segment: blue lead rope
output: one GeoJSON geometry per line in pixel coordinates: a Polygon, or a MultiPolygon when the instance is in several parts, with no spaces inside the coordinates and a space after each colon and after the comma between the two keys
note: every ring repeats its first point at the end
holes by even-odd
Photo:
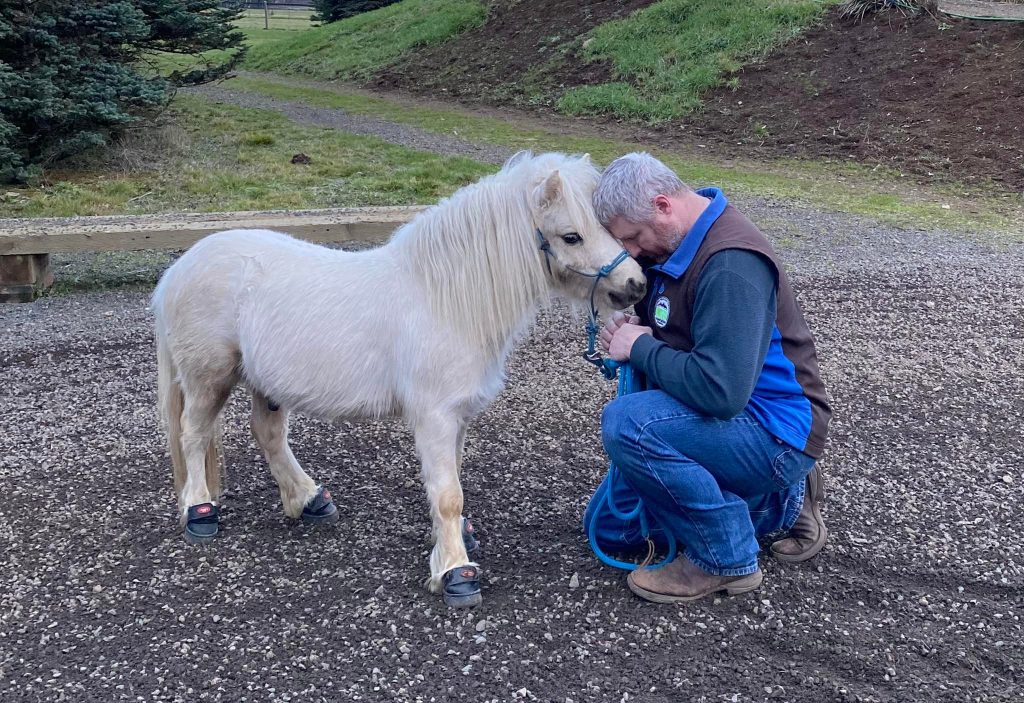
{"type": "MultiPolygon", "coordinates": [[[[588,539],[592,550],[599,560],[611,567],[632,571],[642,565],[615,559],[603,551],[597,541],[597,527],[606,513],[622,521],[638,520],[641,534],[649,543],[648,561],[653,553],[653,541],[650,536],[650,521],[642,500],[628,487],[614,463],[609,463],[608,473],[598,488],[593,499],[597,503],[586,526],[588,539]],[[622,505],[632,498],[636,503],[629,508],[622,505]]],[[[613,379],[618,372],[618,386],[617,395],[621,396],[641,390],[634,376],[632,368],[628,363],[622,363],[607,359],[602,359],[599,366],[606,378],[613,379]]],[[[675,560],[677,552],[677,544],[674,536],[670,531],[664,530],[669,547],[667,556],[652,568],[659,568],[675,560]]]]}
{"type": "MultiPolygon", "coordinates": [[[[642,536],[648,541],[649,552],[644,564],[648,563],[653,556],[654,544],[650,536],[649,520],[641,499],[629,490],[615,466],[610,463],[607,476],[597,490],[594,498],[598,503],[586,527],[590,544],[595,554],[603,563],[616,568],[631,570],[638,568],[639,564],[615,560],[606,554],[597,543],[596,532],[599,517],[605,510],[616,518],[626,521],[638,519],[642,536]],[[631,509],[620,509],[624,495],[632,494],[637,502],[631,509]]],[[[586,360],[598,367],[606,379],[613,380],[618,373],[618,396],[639,390],[630,365],[603,358],[595,346],[599,328],[597,323],[598,311],[595,302],[597,287],[602,279],[609,276],[614,269],[629,258],[628,251],[622,250],[614,259],[594,273],[581,271],[562,264],[563,269],[592,280],[589,297],[590,308],[587,326],[588,346],[583,355],[586,360]]],[[[555,257],[547,238],[540,229],[535,228],[539,249],[544,255],[549,276],[552,275],[551,260],[555,257]]],[[[665,559],[657,564],[655,568],[666,565],[675,559],[677,548],[675,536],[665,530],[669,543],[669,552],[665,559]]]]}

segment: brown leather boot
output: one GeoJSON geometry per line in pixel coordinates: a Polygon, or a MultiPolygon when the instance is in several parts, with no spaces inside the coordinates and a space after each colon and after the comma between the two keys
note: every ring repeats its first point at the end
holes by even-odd
{"type": "Polygon", "coordinates": [[[821,515],[821,505],[824,499],[824,486],[820,467],[816,466],[808,476],[803,505],[800,514],[791,529],[788,537],[773,543],[770,548],[773,555],[779,561],[791,563],[803,562],[812,558],[819,553],[826,543],[828,532],[821,515]]]}
{"type": "Polygon", "coordinates": [[[639,597],[658,603],[667,603],[693,601],[720,591],[725,591],[730,595],[736,595],[756,589],[762,583],[763,575],[760,570],[748,575],[733,577],[715,576],[704,571],[684,556],[680,556],[666,566],[654,569],[641,567],[631,572],[627,578],[628,587],[639,597]]]}

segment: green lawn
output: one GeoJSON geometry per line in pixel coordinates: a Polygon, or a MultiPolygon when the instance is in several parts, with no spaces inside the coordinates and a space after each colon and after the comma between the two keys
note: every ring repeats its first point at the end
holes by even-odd
{"type": "Polygon", "coordinates": [[[243,63],[245,68],[282,73],[300,74],[327,80],[341,79],[356,80],[365,78],[381,67],[391,64],[413,47],[439,43],[463,31],[480,25],[486,18],[486,7],[478,0],[405,0],[396,4],[292,35],[282,40],[253,46],[243,63]]]}
{"type": "Polygon", "coordinates": [[[559,108],[569,114],[610,114],[652,122],[666,121],[699,108],[705,92],[726,82],[728,74],[800,34],[815,23],[836,0],[663,0],[626,18],[599,25],[581,43],[583,56],[590,61],[608,61],[613,67],[617,82],[571,89],[559,102],[559,108]]]}
{"type": "Polygon", "coordinates": [[[393,145],[375,138],[351,135],[328,129],[297,125],[273,112],[213,104],[197,98],[177,97],[172,108],[176,122],[90,158],[91,169],[47,172],[48,185],[29,188],[7,188],[0,196],[0,217],[66,216],[194,211],[225,211],[432,203],[496,169],[461,157],[445,157],[393,145]],[[313,158],[310,165],[293,165],[290,158],[300,152],[313,158]]]}

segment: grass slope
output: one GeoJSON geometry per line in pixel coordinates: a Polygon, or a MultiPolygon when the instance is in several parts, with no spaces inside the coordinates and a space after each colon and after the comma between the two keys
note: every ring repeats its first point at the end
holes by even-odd
{"type": "MultiPolygon", "coordinates": [[[[563,55],[579,55],[587,61],[610,64],[613,81],[569,89],[550,96],[566,114],[607,114],[654,123],[669,120],[699,108],[704,92],[729,81],[729,74],[803,32],[818,21],[835,0],[662,0],[625,18],[604,23],[585,36],[571,39],[560,49],[563,55]]],[[[303,75],[322,80],[364,81],[420,47],[442,43],[467,30],[485,24],[488,12],[482,0],[408,0],[321,27],[309,27],[301,21],[284,24],[271,22],[271,30],[262,29],[262,19],[255,15],[239,19],[250,48],[241,67],[280,74],[303,75]]],[[[157,68],[166,73],[196,60],[191,57],[157,57],[157,68]]],[[[515,80],[530,83],[531,73],[515,80]]],[[[220,59],[219,54],[211,51],[206,59],[220,59]]],[[[500,57],[500,41],[493,49],[500,57]]]]}
{"type": "Polygon", "coordinates": [[[834,0],[665,0],[620,20],[612,21],[597,27],[583,43],[582,54],[588,61],[610,61],[618,81],[573,89],[559,101],[559,109],[569,114],[611,114],[654,122],[666,121],[699,108],[705,92],[726,82],[728,74],[736,71],[745,63],[792,39],[817,22],[834,0]]]}
{"type": "Polygon", "coordinates": [[[406,0],[399,3],[358,15],[327,25],[298,32],[274,42],[253,46],[244,61],[244,68],[290,74],[301,74],[327,80],[339,79],[358,80],[366,78],[376,70],[393,62],[414,47],[439,43],[461,32],[483,24],[487,14],[485,6],[477,0],[406,0]]]}

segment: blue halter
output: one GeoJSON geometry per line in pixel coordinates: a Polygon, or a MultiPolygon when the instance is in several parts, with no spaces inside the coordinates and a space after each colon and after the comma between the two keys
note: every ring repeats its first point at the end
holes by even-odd
{"type": "MultiPolygon", "coordinates": [[[[597,321],[598,313],[594,300],[597,286],[603,278],[608,277],[615,268],[629,258],[628,251],[622,250],[611,262],[601,267],[597,272],[591,273],[580,271],[568,266],[563,266],[566,270],[583,277],[594,279],[589,296],[589,319],[586,325],[588,340],[587,350],[583,354],[584,359],[599,368],[604,376],[609,380],[614,379],[618,366],[617,362],[602,358],[596,347],[596,340],[599,329],[597,321]]],[[[539,249],[544,253],[549,275],[551,274],[551,258],[557,259],[551,250],[550,244],[541,230],[537,227],[536,232],[539,244],[539,249]]]]}

